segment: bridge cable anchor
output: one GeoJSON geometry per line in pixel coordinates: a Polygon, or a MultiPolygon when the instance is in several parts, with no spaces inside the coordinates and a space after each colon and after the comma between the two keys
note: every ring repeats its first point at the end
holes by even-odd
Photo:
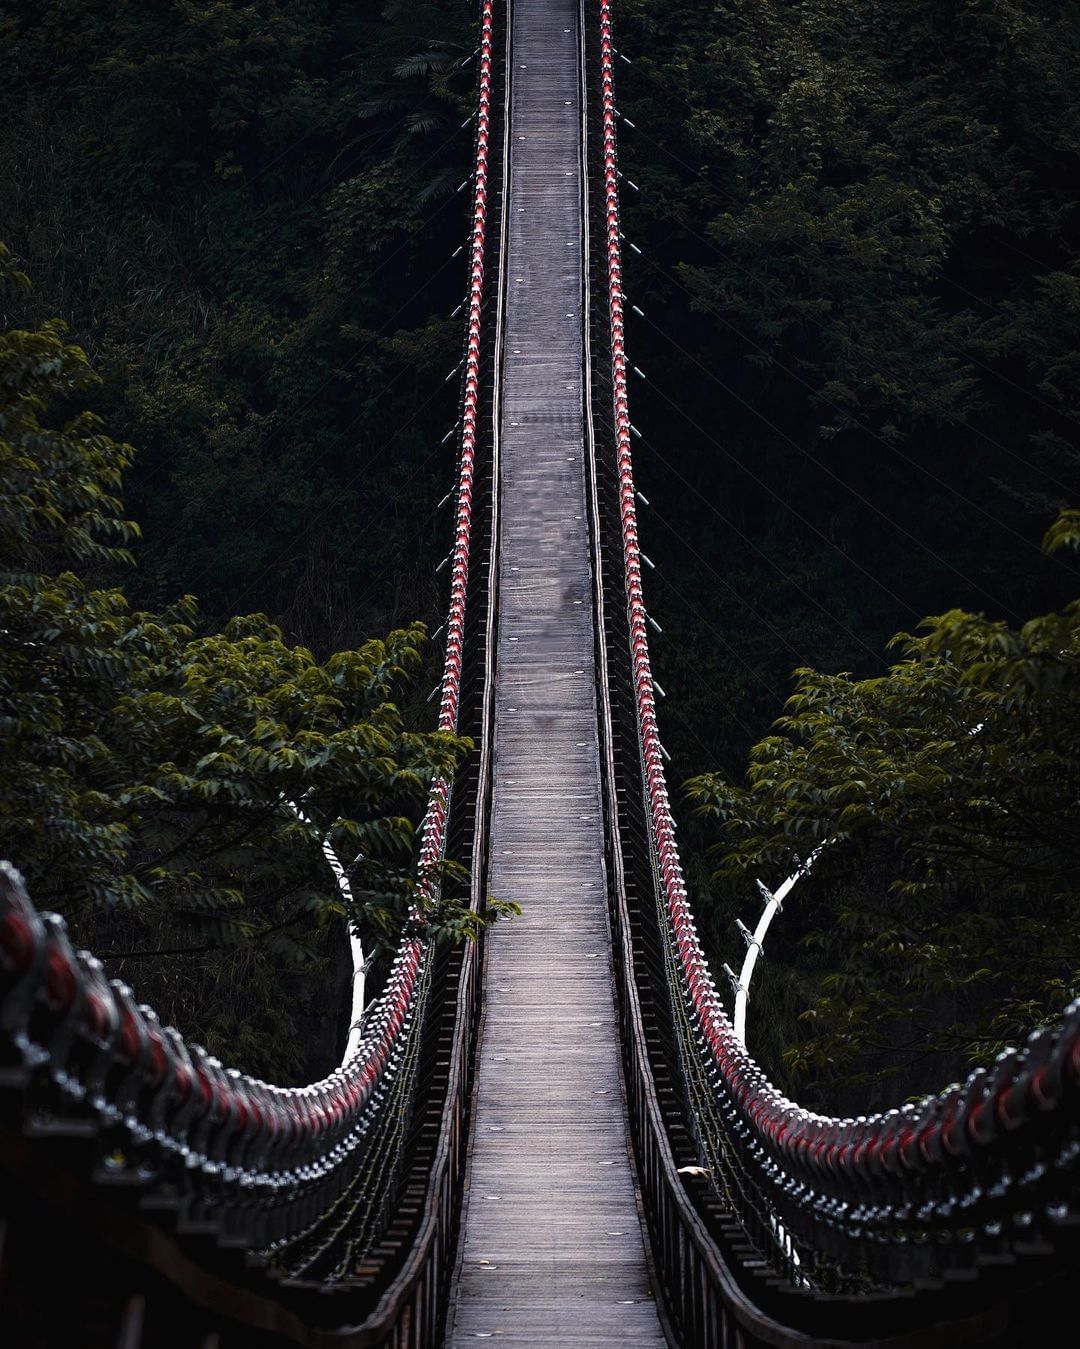
{"type": "Polygon", "coordinates": [[[728,979],[733,991],[736,996],[744,996],[748,998],[747,992],[738,977],[728,963],[724,962],[722,966],[722,970],[728,979]]]}
{"type": "Polygon", "coordinates": [[[770,904],[775,904],[777,913],[781,911],[783,906],[783,898],[778,898],[760,879],[756,879],[756,885],[763,901],[766,906],[770,904]]]}
{"type": "Polygon", "coordinates": [[[748,927],[741,919],[735,918],[735,925],[743,939],[748,949],[756,947],[760,955],[764,954],[763,943],[757,939],[748,927]]]}

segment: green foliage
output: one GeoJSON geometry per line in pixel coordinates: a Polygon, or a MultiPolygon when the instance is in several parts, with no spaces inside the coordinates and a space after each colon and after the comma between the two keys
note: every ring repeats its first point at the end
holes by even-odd
{"type": "MultiPolygon", "coordinates": [[[[794,7],[763,0],[720,6],[686,5],[675,22],[677,51],[699,41],[693,64],[683,68],[651,49],[642,62],[688,95],[692,163],[703,165],[706,232],[718,249],[704,265],[687,264],[683,276],[699,304],[718,307],[773,355],[798,364],[833,434],[864,419],[894,435],[919,422],[945,423],[976,412],[984,395],[968,354],[1037,359],[1018,332],[1033,309],[1076,283],[1071,270],[1039,276],[1013,264],[1015,290],[997,314],[961,285],[959,249],[992,247],[994,233],[1032,240],[1048,252],[1070,242],[1075,220],[1060,166],[1080,156],[1080,82],[1075,15],[1058,5],[1002,0],[927,5],[920,0],[814,1],[794,7]]],[[[630,5],[638,26],[654,33],[661,8],[647,0],[630,5]]],[[[1052,376],[1041,388],[1060,405],[1073,395],[1052,376]]],[[[1075,349],[1077,310],[1073,302],[1057,315],[1068,314],[1075,349]]],[[[650,120],[666,130],[671,112],[650,120]]]]}
{"type": "MultiPolygon", "coordinates": [[[[796,903],[812,926],[803,939],[820,976],[818,995],[802,1018],[806,1036],[787,1052],[789,1066],[856,1083],[890,1038],[908,1055],[956,1057],[957,1049],[986,1055],[1054,1013],[1076,992],[1080,978],[1080,803],[1080,600],[1063,611],[1031,619],[1018,628],[957,609],[925,621],[919,635],[899,634],[892,642],[903,654],[884,676],[862,680],[803,669],[774,733],[754,746],[745,787],[705,774],[688,784],[700,812],[720,825],[721,871],[732,877],[766,876],[776,882],[823,844],[810,879],[800,882],[796,903]]],[[[1050,531],[1061,540],[1076,524],[1071,511],[1050,531]]]]}
{"type": "Polygon", "coordinates": [[[0,91],[0,183],[6,235],[37,284],[35,294],[13,297],[9,318],[27,329],[58,313],[80,333],[103,379],[89,405],[141,447],[127,496],[146,533],[128,589],[137,604],[160,605],[164,597],[191,589],[217,619],[251,608],[264,608],[294,637],[324,653],[436,609],[432,574],[442,541],[432,514],[453,473],[452,446],[433,454],[453,417],[454,386],[442,383],[461,329],[446,318],[460,296],[463,273],[449,258],[464,236],[466,199],[452,192],[468,172],[472,135],[461,124],[471,102],[474,5],[465,0],[358,6],[327,0],[132,6],[111,0],[67,0],[47,7],[17,6],[2,19],[6,76],[0,91]]]}
{"type": "Polygon", "coordinates": [[[1064,510],[1059,517],[1047,532],[1042,545],[1047,553],[1055,553],[1066,547],[1080,551],[1080,510],[1064,510]]]}
{"type": "MultiPolygon", "coordinates": [[[[1061,611],[1079,592],[1074,553],[1038,554],[1046,522],[1077,497],[1080,469],[1078,381],[1080,226],[1074,187],[1080,168],[1080,36],[1076,6],[1033,0],[810,0],[795,5],[771,0],[623,0],[619,7],[619,85],[621,167],[642,191],[623,194],[626,262],[626,289],[644,315],[630,314],[628,344],[650,379],[634,388],[637,478],[654,509],[642,512],[643,545],[658,567],[648,578],[648,604],[666,634],[653,645],[657,674],[668,695],[659,714],[677,774],[741,781],[750,747],[761,742],[790,689],[791,668],[852,675],[819,691],[840,708],[882,675],[895,688],[882,653],[895,630],[956,608],[1021,631],[1024,616],[1061,611]]],[[[900,860],[885,849],[861,859],[861,832],[794,893],[755,980],[750,1045],[793,1087],[779,1051],[809,1037],[823,1046],[845,1016],[866,1047],[854,1061],[835,1035],[836,1061],[807,1064],[796,1089],[895,1070],[903,1089],[935,1088],[962,1063],[947,1046],[979,1026],[996,1040],[1022,1025],[1021,1011],[1008,1027],[989,1026],[1002,978],[962,983],[962,971],[1011,968],[1012,927],[980,927],[974,953],[950,983],[926,953],[926,989],[911,988],[920,1024],[906,1024],[898,975],[889,992],[898,1015],[887,1038],[855,982],[833,990],[828,1020],[795,1024],[794,1011],[816,1002],[830,973],[884,987],[895,959],[885,932],[900,931],[909,951],[917,942],[892,915],[900,860]],[[872,927],[840,931],[838,914],[871,914],[872,927]],[[801,940],[822,931],[828,947],[801,940]]],[[[715,819],[686,820],[680,837],[704,937],[716,962],[739,958],[733,918],[750,919],[757,900],[746,873],[710,877],[715,819]]],[[[773,835],[772,878],[815,837],[808,827],[796,840],[773,835]]],[[[1071,965],[1036,960],[1029,944],[1024,982],[1033,989],[1039,963],[1071,979],[1071,965]]],[[[861,1110],[875,1086],[865,1083],[846,1103],[861,1110]]],[[[919,724],[914,689],[903,709],[919,724]]],[[[748,839],[725,836],[742,855],[748,839]]]]}
{"type": "MultiPolygon", "coordinates": [[[[0,333],[0,472],[5,490],[0,501],[0,575],[5,581],[19,564],[46,566],[72,560],[119,561],[131,560],[123,545],[137,537],[137,527],[118,516],[122,506],[115,495],[132,451],[100,434],[100,420],[85,411],[56,429],[41,423],[49,398],[72,398],[96,384],[82,350],[63,341],[64,325],[55,319],[36,331],[8,331],[0,333]]],[[[7,247],[0,243],[0,290],[29,290],[29,279],[13,266],[7,247]]]]}
{"type": "Polygon", "coordinates": [[[871,674],[892,631],[956,604],[1007,619],[1057,608],[1076,593],[1075,570],[1052,561],[1032,567],[1045,521],[1077,496],[1080,223],[1073,186],[1080,171],[1080,36],[1074,7],[1033,0],[810,0],[796,5],[767,0],[626,0],[619,8],[619,98],[622,166],[642,191],[624,193],[625,232],[643,252],[626,251],[627,289],[646,317],[631,314],[628,341],[650,380],[634,390],[638,478],[657,512],[644,520],[646,548],[659,567],[648,596],[662,627],[680,640],[657,643],[667,743],[686,773],[721,764],[730,775],[765,728],[796,664],[871,674]]]}
{"type": "MultiPolygon", "coordinates": [[[[418,901],[413,832],[433,777],[451,777],[469,743],[449,733],[409,731],[392,697],[419,668],[425,636],[419,623],[320,661],[305,647],[293,646],[263,614],[232,619],[221,632],[202,632],[191,596],[160,613],[132,611],[122,589],[98,587],[75,569],[127,561],[125,545],[136,533],[116,494],[132,451],[102,435],[98,419],[82,411],[59,421],[54,406],[83,394],[94,382],[82,350],[64,343],[59,324],[0,335],[0,633],[0,829],[5,853],[22,868],[37,902],[68,913],[108,956],[199,954],[255,945],[270,962],[303,963],[318,957],[320,932],[332,918],[345,919],[370,941],[399,935],[418,901]],[[346,908],[321,851],[327,836],[346,867],[354,901],[346,908]]],[[[477,924],[454,892],[452,868],[444,899],[420,917],[428,931],[457,939],[477,924]]]]}

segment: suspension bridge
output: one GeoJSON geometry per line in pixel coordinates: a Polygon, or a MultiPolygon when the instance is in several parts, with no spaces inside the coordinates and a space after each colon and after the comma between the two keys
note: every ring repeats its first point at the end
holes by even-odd
{"type": "Polygon", "coordinates": [[[456,950],[403,938],[384,989],[339,1069],[305,1089],[258,1082],[190,1045],[69,941],[61,920],[36,911],[12,867],[0,871],[0,1326],[5,1344],[230,1349],[243,1346],[462,1346],[484,1338],[529,1345],[1012,1345],[1054,1342],[1076,1265],[1080,1160],[1080,1008],[959,1086],[877,1116],[839,1119],[808,1113],[774,1089],[732,1029],[701,951],[680,868],[655,711],[632,464],[624,328],[613,36],[610,0],[482,0],[460,452],[439,725],[472,736],[476,750],[453,783],[434,782],[422,830],[421,885],[443,857],[466,865],[477,910],[490,892],[521,903],[523,916],[456,950]]]}

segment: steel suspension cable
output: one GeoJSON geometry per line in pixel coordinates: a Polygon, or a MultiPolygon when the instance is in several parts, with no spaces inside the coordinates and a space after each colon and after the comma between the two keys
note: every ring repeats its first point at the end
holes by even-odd
{"type": "MultiPolygon", "coordinates": [[[[99,961],[70,949],[61,920],[36,913],[12,868],[0,863],[0,985],[6,1036],[35,1074],[34,1087],[56,1093],[77,1113],[89,1111],[119,1143],[120,1165],[137,1169],[139,1183],[147,1183],[158,1167],[175,1180],[193,1213],[231,1239],[269,1231],[271,1239],[301,1232],[311,1211],[329,1206],[359,1168],[381,1173],[401,1139],[400,1128],[369,1149],[372,1126],[383,1122],[389,1086],[411,1059],[433,952],[431,942],[410,930],[397,948],[385,986],[353,1057],[323,1080],[301,1088],[281,1088],[228,1068],[157,1021],[151,1009],[137,1007],[126,985],[106,982],[99,961]]],[[[475,467],[481,321],[485,263],[493,49],[493,0],[484,0],[471,247],[471,281],[461,457],[439,729],[454,732],[458,723],[475,467]]],[[[432,783],[421,831],[414,921],[419,924],[438,898],[440,864],[445,853],[450,784],[441,778],[432,783]]]]}

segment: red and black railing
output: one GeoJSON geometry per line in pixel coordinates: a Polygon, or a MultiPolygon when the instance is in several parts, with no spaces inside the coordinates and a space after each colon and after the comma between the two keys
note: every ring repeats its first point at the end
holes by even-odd
{"type": "MultiPolygon", "coordinates": [[[[631,445],[615,98],[615,49],[610,0],[598,0],[594,18],[592,167],[593,289],[604,297],[593,349],[610,357],[594,375],[598,405],[610,408],[600,432],[597,549],[603,572],[611,757],[608,810],[617,894],[612,895],[616,937],[624,940],[623,1001],[637,1004],[636,1025],[625,1025],[627,1079],[644,1072],[649,1082],[628,1083],[661,1268],[667,1250],[673,1263],[665,1281],[691,1338],[707,1333],[700,1315],[702,1281],[711,1285],[716,1303],[739,1304],[736,1285],[750,1296],[738,1320],[744,1334],[782,1335],[781,1327],[856,1336],[861,1322],[874,1334],[908,1332],[963,1309],[963,1297],[942,1294],[980,1271],[996,1271],[994,1296],[1005,1286],[1018,1302],[1023,1266],[1042,1263],[1035,1284],[1075,1259],[1080,1208],[1080,1002],[1055,1026],[935,1097],[866,1118],[828,1118],[803,1109],[776,1090],[733,1032],[698,938],[678,853],[657,721],[655,685],[651,670],[631,445]],[[716,1248],[694,1261],[702,1220],[716,1248]],[[765,1307],[778,1318],[769,1329],[754,1320],[765,1307]],[[670,1189],[681,1170],[687,1204],[670,1189]],[[925,1289],[924,1306],[913,1309],[915,1288],[925,1289]],[[665,1142],[648,1135],[663,1126],[665,1142]]],[[[1001,1316],[987,1321],[987,1342],[1003,1331],[1001,1316]]]]}
{"type": "MultiPolygon", "coordinates": [[[[323,1080],[301,1088],[280,1088],[230,1068],[165,1026],[88,953],[73,951],[61,919],[35,911],[12,868],[0,869],[0,1185],[0,1324],[13,1331],[25,1316],[38,1336],[83,1335],[90,1319],[140,1323],[124,1343],[199,1343],[210,1332],[229,1344],[303,1342],[431,1344],[441,1325],[463,1172],[472,1042],[479,1012],[480,949],[437,949],[416,935],[403,938],[354,1055],[323,1080]],[[13,1274],[42,1275],[65,1254],[65,1299],[41,1300],[41,1289],[13,1274]],[[77,1213],[93,1214],[104,1240],[71,1228],[77,1213]]],[[[437,900],[439,864],[447,854],[482,876],[491,616],[486,572],[492,564],[489,376],[494,362],[488,274],[499,258],[499,233],[488,228],[493,175],[499,171],[504,56],[496,41],[495,0],[481,0],[475,140],[456,502],[438,728],[471,736],[478,745],[454,782],[433,782],[419,838],[419,914],[437,900]]],[[[482,882],[473,881],[472,904],[483,904],[482,882]]]]}

